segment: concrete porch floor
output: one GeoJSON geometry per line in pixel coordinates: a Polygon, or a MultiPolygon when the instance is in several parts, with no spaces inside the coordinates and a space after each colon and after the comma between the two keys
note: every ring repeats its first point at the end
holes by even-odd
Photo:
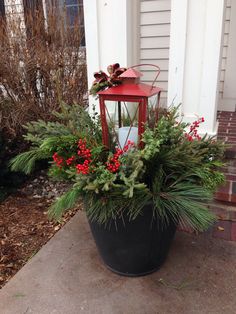
{"type": "Polygon", "coordinates": [[[90,233],[84,213],[80,212],[46,244],[10,281],[0,292],[0,314],[27,314],[31,313],[38,314],[76,314],[80,313],[103,314],[189,314],[193,313],[200,314],[236,313],[236,243],[212,238],[208,233],[198,236],[178,232],[173,243],[168,259],[162,268],[154,274],[145,277],[133,278],[121,277],[108,271],[101,261],[90,233]]]}

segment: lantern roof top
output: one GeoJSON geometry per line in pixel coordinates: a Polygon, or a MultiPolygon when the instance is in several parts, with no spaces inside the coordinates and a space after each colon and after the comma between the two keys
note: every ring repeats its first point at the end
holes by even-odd
{"type": "Polygon", "coordinates": [[[129,68],[118,77],[123,78],[140,78],[143,74],[140,72],[132,68],[129,68]]]}
{"type": "Polygon", "coordinates": [[[98,92],[98,95],[117,96],[127,96],[146,97],[150,97],[162,91],[162,89],[158,87],[153,87],[149,85],[141,83],[139,84],[123,84],[109,88],[105,90],[98,92]]]}

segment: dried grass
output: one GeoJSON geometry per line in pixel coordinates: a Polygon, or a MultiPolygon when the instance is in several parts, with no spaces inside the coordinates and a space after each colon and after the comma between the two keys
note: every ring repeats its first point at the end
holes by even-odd
{"type": "Polygon", "coordinates": [[[15,138],[22,134],[23,129],[22,126],[29,121],[40,119],[47,120],[53,119],[51,112],[59,109],[60,102],[63,101],[69,104],[75,102],[86,106],[85,102],[87,90],[87,78],[85,58],[85,50],[80,47],[83,34],[80,34],[80,28],[76,24],[72,32],[66,25],[64,17],[59,17],[55,10],[51,10],[47,16],[46,22],[41,11],[32,15],[28,13],[25,19],[28,29],[24,28],[24,23],[17,17],[1,21],[0,26],[0,132],[9,138],[15,138]]]}

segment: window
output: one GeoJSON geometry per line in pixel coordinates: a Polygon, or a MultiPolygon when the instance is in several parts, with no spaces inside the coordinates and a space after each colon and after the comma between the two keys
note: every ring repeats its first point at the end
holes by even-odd
{"type": "Polygon", "coordinates": [[[79,24],[80,29],[82,38],[81,45],[81,46],[85,46],[84,26],[83,4],[83,0],[60,0],[60,6],[62,10],[64,9],[65,11],[67,27],[69,27],[69,29],[73,30],[73,28],[79,24]]]}
{"type": "MultiPolygon", "coordinates": [[[[0,23],[1,33],[4,34],[5,34],[6,29],[5,26],[6,28],[5,19],[5,7],[4,0],[0,0],[0,23]]],[[[3,38],[2,39],[3,41],[3,38]]]]}
{"type": "Polygon", "coordinates": [[[5,16],[5,7],[4,0],[1,0],[0,3],[0,18],[6,17],[5,16]]]}
{"type": "MultiPolygon", "coordinates": [[[[25,21],[27,32],[29,38],[32,34],[32,19],[37,16],[41,16],[47,19],[47,15],[52,11],[59,15],[65,16],[65,23],[69,31],[73,31],[74,28],[79,26],[81,37],[81,46],[85,48],[84,24],[83,4],[83,0],[23,0],[24,6],[25,17],[25,21]],[[43,5],[43,1],[45,1],[46,8],[46,12],[44,12],[43,5]],[[46,14],[46,16],[43,15],[46,14]]],[[[0,3],[2,3],[2,0],[0,0],[0,3]]]]}
{"type": "Polygon", "coordinates": [[[57,12],[57,14],[62,14],[60,15],[65,16],[65,23],[68,29],[72,31],[73,31],[73,29],[79,25],[81,37],[82,37],[81,42],[81,47],[85,47],[84,17],[83,10],[83,0],[46,0],[46,5],[48,9],[53,7],[54,12],[57,12]]]}

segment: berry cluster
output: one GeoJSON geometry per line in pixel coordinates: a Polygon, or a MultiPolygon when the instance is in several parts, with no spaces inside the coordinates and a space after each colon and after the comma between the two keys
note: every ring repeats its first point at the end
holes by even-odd
{"type": "Polygon", "coordinates": [[[190,129],[189,133],[185,133],[185,137],[190,141],[193,141],[194,139],[201,140],[201,136],[199,136],[197,128],[198,128],[201,122],[202,124],[205,120],[204,121],[204,117],[202,117],[195,121],[190,125],[190,129]]]}
{"type": "Polygon", "coordinates": [[[135,147],[135,143],[129,140],[128,140],[126,145],[124,146],[123,151],[124,152],[126,152],[131,148],[135,147]]]}
{"type": "Polygon", "coordinates": [[[108,162],[106,162],[107,168],[110,172],[115,173],[119,170],[120,166],[120,164],[119,157],[123,154],[123,150],[119,149],[116,149],[116,153],[110,158],[108,162]]]}
{"type": "Polygon", "coordinates": [[[78,156],[83,158],[90,159],[91,157],[91,150],[87,148],[87,146],[86,139],[82,140],[81,138],[78,143],[78,149],[79,147],[77,154],[78,152],[78,156]]]}
{"type": "MultiPolygon", "coordinates": [[[[95,171],[95,166],[91,165],[92,161],[92,156],[91,149],[87,148],[87,143],[86,139],[80,139],[78,142],[78,148],[77,152],[78,158],[76,155],[72,155],[72,156],[66,159],[64,159],[56,153],[53,154],[53,159],[56,164],[60,169],[67,166],[72,166],[76,168],[78,174],[81,174],[86,175],[95,171]],[[81,161],[79,164],[77,160],[81,161]]],[[[107,169],[112,173],[116,173],[119,169],[121,165],[120,157],[124,154],[131,148],[135,146],[134,142],[133,142],[129,140],[122,150],[118,148],[117,148],[115,153],[111,156],[105,164],[107,169]]]]}
{"type": "Polygon", "coordinates": [[[119,148],[116,149],[116,153],[110,158],[108,162],[106,162],[107,169],[111,172],[114,173],[116,173],[119,169],[121,165],[120,161],[119,160],[120,156],[121,156],[130,149],[130,148],[135,146],[134,142],[133,142],[129,140],[126,145],[125,145],[123,149],[119,149],[119,148]]]}
{"type": "Polygon", "coordinates": [[[75,160],[75,156],[73,156],[71,157],[66,160],[66,164],[69,166],[72,165],[72,164],[75,160]]]}
{"type": "Polygon", "coordinates": [[[91,150],[87,148],[87,146],[86,139],[82,140],[81,138],[78,143],[78,153],[77,151],[78,156],[84,159],[84,161],[82,164],[78,164],[76,165],[77,173],[81,173],[85,175],[89,173],[89,167],[92,161],[91,160],[91,150]]]}
{"type": "Polygon", "coordinates": [[[76,165],[77,173],[79,174],[81,173],[85,175],[89,173],[89,166],[90,162],[87,160],[85,160],[83,164],[78,164],[76,165]]]}
{"type": "Polygon", "coordinates": [[[59,157],[58,153],[55,152],[52,157],[53,157],[54,162],[56,163],[57,167],[62,168],[62,167],[64,163],[64,159],[60,156],[59,157]]]}

